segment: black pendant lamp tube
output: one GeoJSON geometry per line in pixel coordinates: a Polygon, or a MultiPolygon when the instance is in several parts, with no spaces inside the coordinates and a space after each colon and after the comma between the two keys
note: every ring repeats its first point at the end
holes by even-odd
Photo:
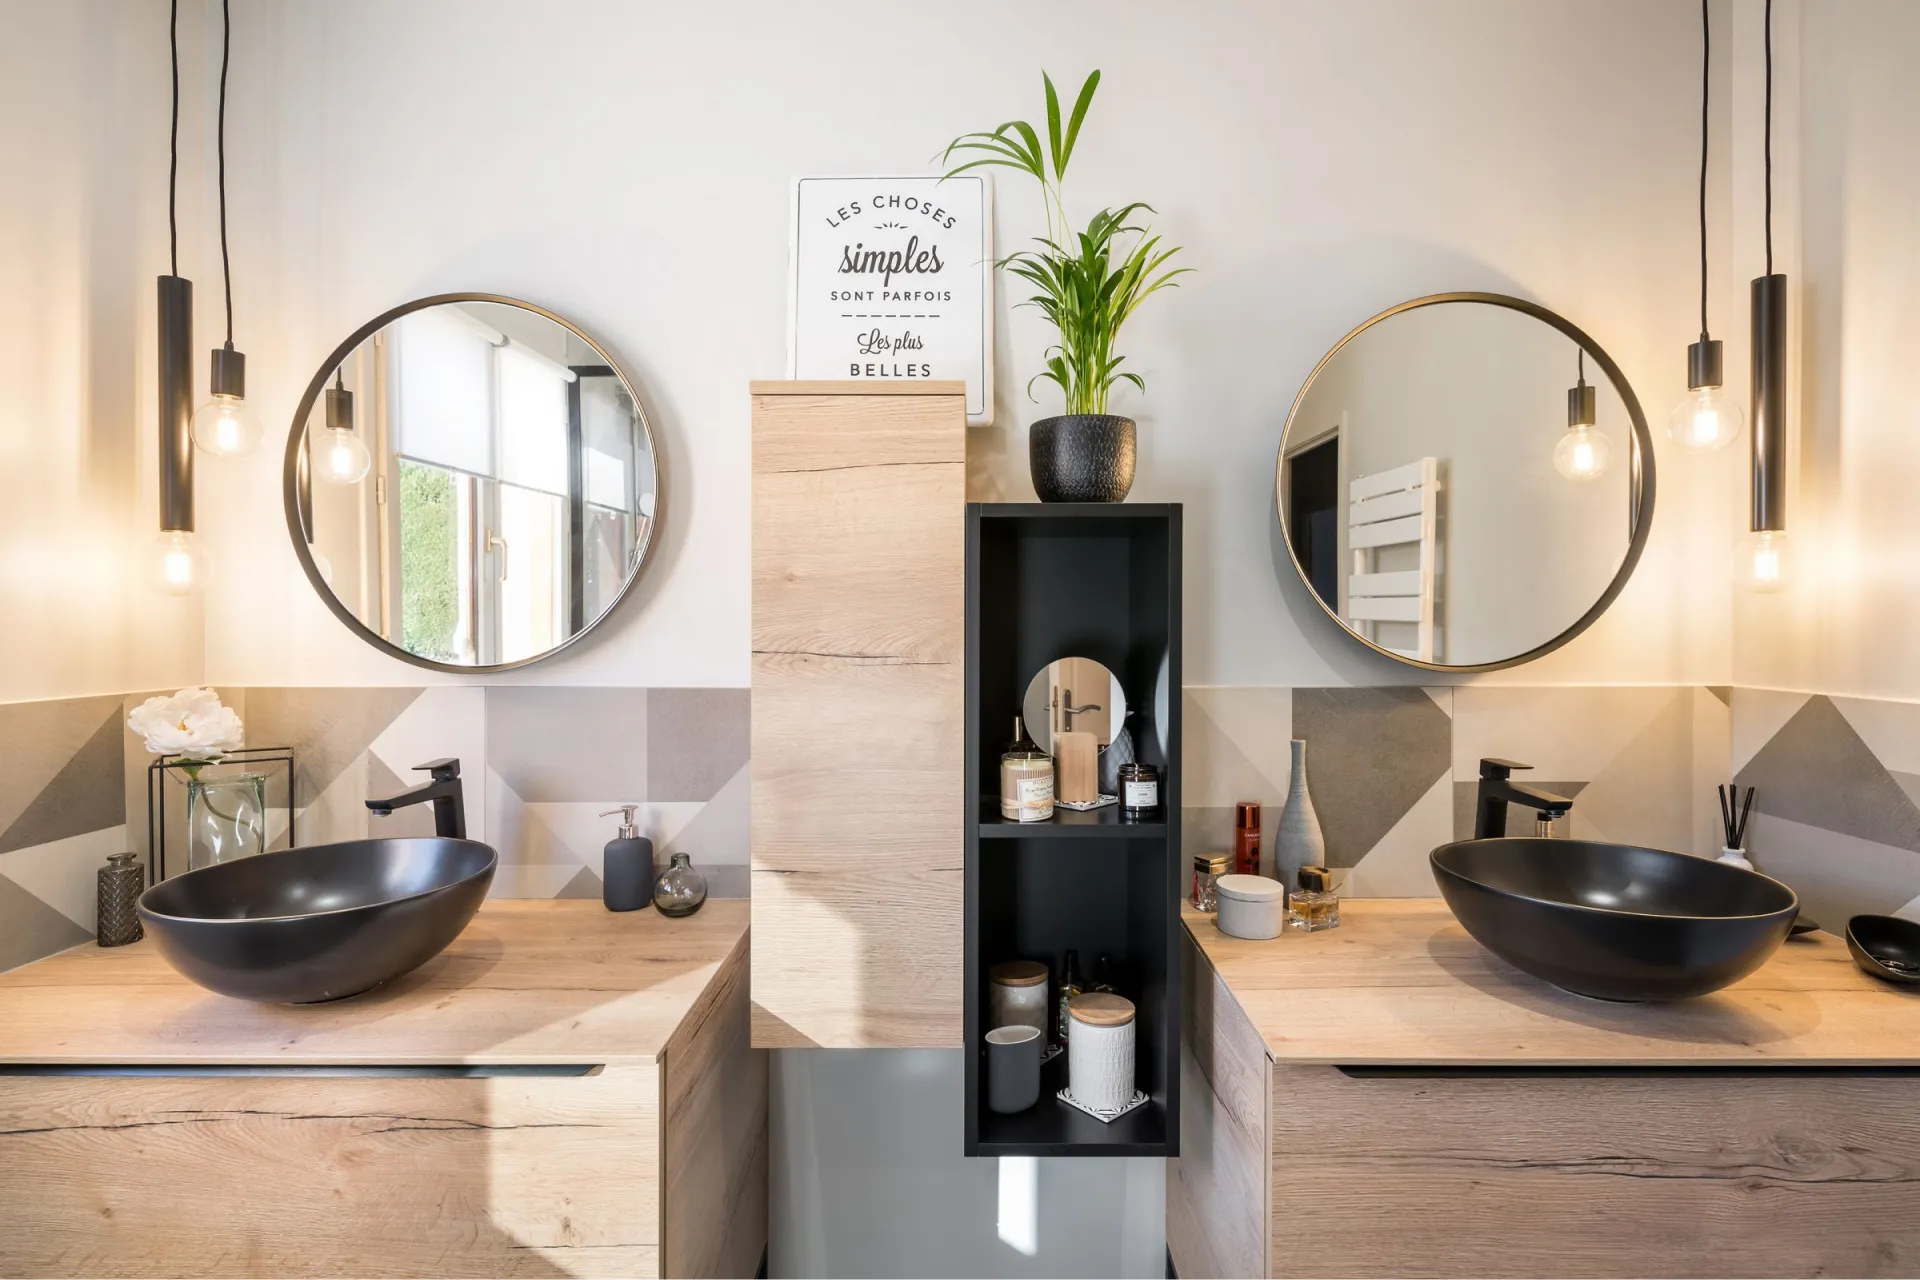
{"type": "Polygon", "coordinates": [[[1787,396],[1786,392],[1788,296],[1786,275],[1773,271],[1771,141],[1773,79],[1772,36],[1773,1],[1766,1],[1764,22],[1764,221],[1766,274],[1751,281],[1751,401],[1754,422],[1751,437],[1751,531],[1785,531],[1785,500],[1787,461],[1787,396]]]}
{"type": "Polygon", "coordinates": [[[194,527],[194,453],[191,429],[193,410],[192,347],[192,282],[176,275],[162,275],[157,279],[158,319],[159,484],[160,527],[164,531],[193,531],[194,527]]]}
{"type": "Polygon", "coordinates": [[[192,282],[178,275],[177,189],[179,106],[178,0],[172,0],[169,19],[169,44],[171,79],[171,117],[169,141],[169,198],[168,203],[170,271],[157,279],[159,475],[158,482],[161,531],[165,532],[194,530],[192,331],[192,282]]]}
{"type": "Polygon", "coordinates": [[[1786,396],[1788,292],[1786,275],[1770,273],[1751,281],[1752,354],[1750,395],[1753,417],[1751,440],[1751,530],[1784,531],[1787,464],[1787,405],[1786,396]]]}

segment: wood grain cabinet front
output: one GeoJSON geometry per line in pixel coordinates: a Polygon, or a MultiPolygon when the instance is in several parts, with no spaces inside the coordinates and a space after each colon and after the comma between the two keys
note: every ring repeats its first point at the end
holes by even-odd
{"type": "Polygon", "coordinates": [[[494,903],[445,954],[381,992],[324,1006],[256,1006],[195,990],[165,968],[149,942],[107,951],[86,946],[0,976],[0,1276],[753,1276],[767,1239],[767,1055],[750,1049],[744,903],[715,902],[686,922],[612,916],[594,902],[494,903]]]}
{"type": "Polygon", "coordinates": [[[643,1064],[584,1076],[410,1077],[367,1071],[344,1075],[0,1076],[0,1152],[7,1160],[0,1220],[0,1272],[12,1276],[661,1275],[659,1070],[643,1064]]]}
{"type": "Polygon", "coordinates": [[[965,413],[963,383],[774,383],[753,385],[752,828],[753,1043],[759,1047],[951,1047],[961,1043],[963,773],[963,601],[965,413]]]}
{"type": "MultiPolygon", "coordinates": [[[[1272,1051],[1309,1053],[1329,1040],[1326,1028],[1267,1018],[1256,1027],[1232,985],[1188,936],[1184,964],[1183,1147],[1167,1178],[1167,1233],[1175,1270],[1190,1276],[1904,1276],[1920,1273],[1920,1067],[1699,1062],[1676,1065],[1353,1065],[1281,1060],[1272,1051]]],[[[1254,960],[1225,962],[1258,1008],[1285,989],[1251,976],[1258,965],[1306,982],[1304,965],[1283,971],[1278,951],[1259,954],[1233,943],[1219,948],[1254,960]]],[[[1349,968],[1355,1022],[1387,1016],[1349,968]]],[[[1796,963],[1826,977],[1830,940],[1796,963]]],[[[1356,937],[1346,949],[1322,949],[1326,965],[1338,965],[1370,944],[1356,937]]],[[[1710,1016],[1711,1010],[1647,1012],[1640,1023],[1710,1016]]],[[[1623,1016],[1602,1006],[1588,1020],[1623,1016]]]]}

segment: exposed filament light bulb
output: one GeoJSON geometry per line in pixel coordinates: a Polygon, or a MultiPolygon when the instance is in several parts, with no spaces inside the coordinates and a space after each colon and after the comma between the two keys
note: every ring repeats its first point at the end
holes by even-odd
{"type": "Polygon", "coordinates": [[[335,386],[326,390],[326,429],[316,451],[318,473],[325,482],[342,485],[357,484],[367,476],[372,466],[371,454],[354,432],[353,395],[344,387],[343,374],[337,369],[335,386]]]}
{"type": "Polygon", "coordinates": [[[1578,481],[1593,480],[1606,472],[1611,456],[1611,442],[1594,426],[1597,415],[1597,399],[1595,388],[1584,381],[1584,349],[1580,353],[1580,375],[1576,385],[1568,390],[1567,430],[1556,445],[1552,456],[1555,469],[1567,479],[1578,481]]]}
{"type": "Polygon", "coordinates": [[[154,541],[151,559],[152,584],[166,595],[184,596],[192,594],[204,585],[209,571],[208,558],[190,530],[166,530],[154,541]]]}
{"type": "Polygon", "coordinates": [[[1792,545],[1784,530],[1757,530],[1748,535],[1744,542],[1739,558],[1743,582],[1749,589],[1762,593],[1776,593],[1792,585],[1792,545]]]}
{"type": "Polygon", "coordinates": [[[1695,453],[1710,452],[1723,447],[1737,437],[1743,425],[1743,414],[1738,404],[1729,397],[1722,384],[1722,343],[1704,338],[1689,347],[1689,390],[1670,413],[1667,424],[1668,435],[1682,450],[1695,453]]]}

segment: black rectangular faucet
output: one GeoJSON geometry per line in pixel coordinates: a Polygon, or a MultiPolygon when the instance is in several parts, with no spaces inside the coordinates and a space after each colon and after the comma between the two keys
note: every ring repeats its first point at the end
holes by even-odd
{"type": "Polygon", "coordinates": [[[1538,810],[1542,820],[1550,823],[1564,817],[1572,807],[1572,800],[1530,785],[1510,781],[1513,770],[1529,770],[1533,766],[1499,758],[1483,758],[1480,762],[1480,780],[1478,784],[1474,839],[1505,836],[1508,803],[1518,803],[1538,810]]]}
{"type": "Polygon", "coordinates": [[[381,816],[390,816],[396,809],[432,800],[436,836],[462,839],[466,838],[463,791],[458,758],[447,758],[414,767],[415,771],[430,772],[432,780],[415,789],[382,799],[369,799],[365,802],[371,813],[381,816]]]}

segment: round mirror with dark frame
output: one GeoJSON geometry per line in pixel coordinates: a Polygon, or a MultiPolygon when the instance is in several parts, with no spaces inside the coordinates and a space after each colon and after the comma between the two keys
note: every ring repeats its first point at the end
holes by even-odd
{"type": "Polygon", "coordinates": [[[284,468],[285,508],[293,545],[316,592],[351,630],[390,655],[445,672],[501,671],[539,661],[591,632],[630,591],[649,557],[661,495],[659,462],[646,414],[633,385],[601,346],[564,318],[530,303],[488,294],[446,294],[409,302],[373,319],[340,344],[312,378],[292,422],[284,468]]]}
{"type": "Polygon", "coordinates": [[[1415,667],[1440,671],[1480,671],[1516,665],[1561,647],[1592,624],[1622,590],[1644,549],[1655,502],[1651,438],[1638,400],[1613,359],[1579,328],[1538,304],[1494,293],[1448,293],[1415,299],[1376,315],[1346,335],[1319,361],[1293,402],[1282,436],[1275,483],[1279,522],[1294,567],[1325,614],[1367,647],[1415,667]]]}

